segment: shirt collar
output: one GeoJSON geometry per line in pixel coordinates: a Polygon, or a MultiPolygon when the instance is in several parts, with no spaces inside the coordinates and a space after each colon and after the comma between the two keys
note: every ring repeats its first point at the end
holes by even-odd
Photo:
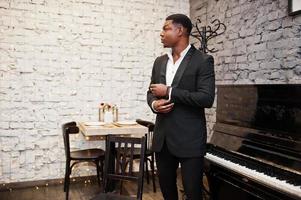
{"type": "MultiPolygon", "coordinates": [[[[180,53],[180,57],[184,57],[187,53],[191,47],[191,44],[187,44],[189,45],[180,53]]],[[[169,59],[173,59],[172,54],[172,50],[171,50],[167,52],[167,54],[169,58],[169,59]]]]}

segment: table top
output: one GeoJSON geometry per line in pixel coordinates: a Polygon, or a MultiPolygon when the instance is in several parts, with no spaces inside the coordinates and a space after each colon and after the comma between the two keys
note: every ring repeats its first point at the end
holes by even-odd
{"type": "Polygon", "coordinates": [[[148,128],[144,126],[138,124],[130,125],[120,125],[117,123],[113,123],[102,125],[94,125],[96,126],[87,125],[87,122],[79,122],[79,128],[83,135],[86,137],[104,136],[109,135],[129,135],[137,137],[141,137],[148,133],[148,128]]]}

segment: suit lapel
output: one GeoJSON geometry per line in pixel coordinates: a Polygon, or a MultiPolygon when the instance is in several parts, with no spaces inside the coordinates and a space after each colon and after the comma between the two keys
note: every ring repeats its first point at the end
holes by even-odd
{"type": "Polygon", "coordinates": [[[166,69],[167,65],[168,57],[169,56],[165,55],[162,60],[160,70],[160,77],[159,79],[160,83],[165,84],[166,84],[166,69]]]}
{"type": "Polygon", "coordinates": [[[191,47],[185,56],[180,65],[174,77],[173,81],[171,85],[173,87],[177,87],[185,70],[189,64],[189,63],[191,59],[191,57],[196,49],[195,48],[192,44],[191,47]]]}

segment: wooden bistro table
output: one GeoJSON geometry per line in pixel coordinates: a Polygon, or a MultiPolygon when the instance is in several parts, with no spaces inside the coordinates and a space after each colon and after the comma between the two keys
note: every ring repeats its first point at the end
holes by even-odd
{"type": "MultiPolygon", "coordinates": [[[[125,125],[121,125],[117,123],[113,123],[109,124],[91,126],[91,124],[87,125],[89,123],[87,122],[79,122],[79,128],[83,135],[85,136],[86,140],[104,140],[106,139],[108,135],[114,135],[136,137],[141,137],[148,133],[148,128],[144,126],[137,124],[125,125]]],[[[110,181],[107,185],[106,191],[113,191],[115,188],[115,183],[114,181],[110,181]]],[[[111,160],[109,161],[110,169],[114,170],[115,162],[115,160],[111,160]]],[[[112,148],[111,150],[115,151],[112,148]]]]}
{"type": "Polygon", "coordinates": [[[137,124],[126,125],[121,125],[117,123],[113,123],[101,125],[97,125],[97,123],[96,123],[92,125],[88,123],[90,122],[79,122],[79,128],[80,130],[87,140],[97,140],[104,139],[108,135],[124,135],[126,136],[141,137],[146,135],[148,131],[148,128],[144,126],[137,124]]]}

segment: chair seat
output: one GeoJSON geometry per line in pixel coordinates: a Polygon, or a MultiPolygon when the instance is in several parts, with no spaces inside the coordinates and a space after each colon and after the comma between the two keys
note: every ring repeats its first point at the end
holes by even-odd
{"type": "Polygon", "coordinates": [[[99,159],[105,155],[105,151],[101,149],[93,148],[95,149],[87,149],[83,150],[73,151],[70,153],[70,158],[74,160],[87,160],[91,159],[91,160],[95,159],[99,159]]]}
{"type": "Polygon", "coordinates": [[[117,194],[107,193],[101,193],[99,194],[95,197],[90,200],[137,200],[137,198],[135,197],[125,196],[117,194]]]}

